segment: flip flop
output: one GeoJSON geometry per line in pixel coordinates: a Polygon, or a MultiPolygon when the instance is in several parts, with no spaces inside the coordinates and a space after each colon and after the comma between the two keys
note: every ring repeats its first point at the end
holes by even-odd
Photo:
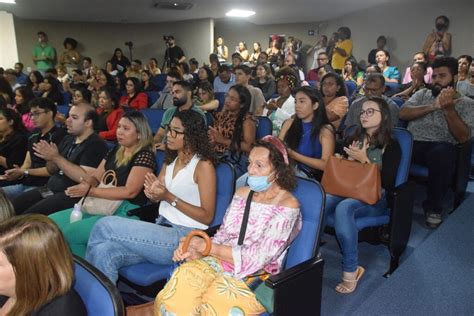
{"type": "Polygon", "coordinates": [[[339,283],[336,287],[335,289],[338,293],[345,294],[349,294],[353,292],[354,292],[357,287],[358,281],[361,279],[365,272],[365,270],[362,266],[358,266],[356,272],[356,278],[352,280],[344,279],[343,277],[343,282],[339,283]],[[345,284],[344,283],[354,284],[352,288],[350,288],[345,284]]]}

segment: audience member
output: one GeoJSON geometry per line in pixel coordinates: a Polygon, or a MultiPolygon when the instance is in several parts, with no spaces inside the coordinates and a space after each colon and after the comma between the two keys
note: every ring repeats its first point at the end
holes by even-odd
{"type": "Polygon", "coordinates": [[[58,74],[57,76],[57,80],[62,84],[67,81],[70,81],[71,79],[70,75],[69,75],[67,70],[66,67],[60,64],[61,65],[57,65],[56,68],[55,68],[58,74]]]}
{"type": "Polygon", "coordinates": [[[256,78],[252,81],[252,85],[260,89],[265,99],[265,100],[269,100],[276,92],[276,85],[274,77],[272,75],[270,66],[268,64],[264,63],[261,64],[259,63],[256,68],[256,78]]]}
{"type": "Polygon", "coordinates": [[[460,96],[455,89],[455,78],[458,73],[458,64],[456,59],[451,57],[437,57],[432,64],[433,72],[433,84],[428,88],[422,89],[415,93],[402,107],[400,113],[400,118],[409,122],[407,128],[413,135],[414,139],[412,159],[414,163],[423,165],[428,168],[427,195],[423,205],[426,217],[426,223],[428,227],[437,228],[442,222],[442,203],[447,191],[448,187],[452,181],[456,158],[456,144],[470,141],[471,131],[474,127],[474,100],[460,96]]]}
{"type": "Polygon", "coordinates": [[[380,73],[370,73],[362,87],[364,94],[352,102],[351,106],[349,107],[344,124],[347,127],[358,124],[361,110],[363,104],[366,100],[367,97],[380,97],[385,100],[389,107],[390,113],[391,127],[397,126],[399,115],[398,116],[399,108],[395,102],[389,98],[383,95],[385,88],[385,80],[384,76],[380,73]]]}
{"type": "Polygon", "coordinates": [[[469,73],[470,67],[472,63],[472,57],[468,55],[462,55],[457,58],[458,62],[458,76],[456,86],[456,90],[463,95],[470,97],[474,97],[474,85],[471,81],[469,77],[469,73]]]}
{"type": "Polygon", "coordinates": [[[328,119],[333,125],[338,130],[341,120],[347,112],[349,105],[345,84],[341,76],[335,73],[328,73],[322,78],[321,83],[321,88],[320,90],[323,97],[328,119]]]}
{"type": "Polygon", "coordinates": [[[51,100],[44,98],[35,98],[30,102],[31,112],[31,117],[35,128],[28,138],[26,155],[22,163],[17,165],[15,164],[8,168],[0,178],[2,181],[2,186],[8,184],[2,188],[5,193],[11,200],[22,193],[34,188],[46,185],[50,174],[47,169],[45,160],[35,155],[33,147],[42,140],[59,145],[65,134],[64,130],[56,126],[54,118],[57,110],[55,105],[51,100]]]}
{"type": "MultiPolygon", "coordinates": [[[[209,67],[212,73],[214,79],[218,74],[218,69],[220,65],[217,54],[212,53],[212,54],[209,55],[209,67]]],[[[213,83],[213,81],[209,81],[212,83],[213,83]]]]}
{"type": "Polygon", "coordinates": [[[214,53],[217,54],[220,63],[226,62],[229,56],[228,53],[229,55],[228,47],[224,45],[224,40],[222,37],[218,37],[216,41],[216,46],[214,50],[214,53]]]}
{"type": "MultiPolygon", "coordinates": [[[[315,45],[310,47],[305,54],[309,55],[312,51],[314,51],[313,56],[313,58],[310,69],[314,69],[322,66],[320,63],[319,57],[321,53],[326,54],[327,54],[328,44],[328,39],[326,35],[321,35],[315,45]]],[[[308,79],[311,80],[313,79],[308,79]]]]}
{"type": "Polygon", "coordinates": [[[28,86],[35,92],[39,92],[39,86],[43,81],[43,75],[38,71],[33,71],[29,74],[28,79],[29,79],[28,82],[27,86],[28,86]]]}
{"type": "Polygon", "coordinates": [[[141,80],[144,93],[145,92],[155,92],[159,91],[158,87],[153,83],[151,79],[152,79],[153,75],[152,74],[149,70],[142,70],[141,73],[141,80]]]}
{"type": "Polygon", "coordinates": [[[426,84],[424,81],[424,77],[427,71],[426,67],[426,63],[420,62],[415,62],[411,67],[411,73],[410,78],[413,80],[407,84],[401,85],[401,92],[396,94],[391,97],[394,98],[400,98],[405,101],[411,97],[414,93],[421,89],[425,88],[426,84]]]}
{"type": "Polygon", "coordinates": [[[146,93],[142,92],[141,82],[135,77],[128,77],[125,86],[126,90],[126,95],[122,96],[119,101],[120,106],[125,109],[129,109],[131,108],[137,110],[148,108],[148,97],[146,93]]]}
{"type": "Polygon", "coordinates": [[[197,94],[199,102],[199,107],[203,112],[206,111],[212,111],[216,110],[219,106],[219,102],[214,96],[213,86],[208,81],[204,81],[199,84],[197,94]]]}
{"type": "Polygon", "coordinates": [[[249,81],[251,77],[251,68],[245,65],[241,65],[233,69],[235,70],[236,84],[244,87],[248,89],[252,97],[250,107],[248,111],[256,115],[260,115],[263,111],[265,103],[265,99],[262,92],[259,88],[254,87],[249,84],[249,81]]]}
{"type": "Polygon", "coordinates": [[[81,58],[79,53],[77,51],[77,41],[72,38],[68,37],[64,40],[63,44],[65,51],[64,51],[60,54],[58,62],[62,65],[64,66],[70,71],[79,67],[79,63],[81,58]]]}
{"type": "Polygon", "coordinates": [[[323,172],[327,161],[334,152],[335,144],[335,132],[329,121],[323,98],[317,89],[309,87],[301,87],[296,91],[295,104],[295,116],[285,122],[278,137],[287,144],[289,157],[296,163],[297,174],[306,177],[314,178],[320,181],[323,172]]]}
{"type": "MultiPolygon", "coordinates": [[[[15,214],[13,206],[8,198],[4,192],[0,190],[0,223],[1,223],[14,216],[15,214]]],[[[0,311],[2,311],[1,307],[0,311]]]]}
{"type": "Polygon", "coordinates": [[[240,41],[242,42],[239,42],[237,48],[236,47],[236,52],[240,54],[244,62],[250,61],[249,60],[250,55],[249,53],[245,42],[244,41],[240,41]]]}
{"type": "Polygon", "coordinates": [[[341,74],[344,67],[345,62],[352,54],[353,43],[351,39],[351,30],[347,27],[341,27],[337,30],[339,39],[335,44],[332,55],[331,65],[335,72],[341,74]]]}
{"type": "Polygon", "coordinates": [[[177,70],[171,69],[166,75],[166,84],[164,88],[160,93],[158,100],[150,107],[153,108],[164,109],[166,110],[173,107],[173,99],[172,92],[173,84],[178,81],[183,81],[182,73],[177,70]]]}
{"type": "Polygon", "coordinates": [[[74,267],[73,258],[61,233],[55,224],[45,216],[36,215],[14,217],[0,223],[0,264],[2,271],[0,278],[0,314],[5,315],[36,315],[40,316],[53,315],[87,316],[87,311],[80,297],[73,288],[74,278],[74,267]]]}
{"type": "Polygon", "coordinates": [[[153,57],[149,59],[148,68],[149,71],[151,72],[152,76],[156,76],[162,73],[159,67],[158,66],[158,60],[155,58],[153,57]]]}
{"type": "Polygon", "coordinates": [[[270,46],[267,50],[266,52],[268,56],[269,60],[272,64],[276,62],[278,56],[282,55],[284,53],[282,48],[284,40],[280,36],[276,35],[275,35],[271,37],[271,41],[270,46]]]}
{"type": "MultiPolygon", "coordinates": [[[[27,147],[27,140],[28,142],[27,132],[20,116],[17,112],[12,109],[4,107],[0,107],[0,175],[4,174],[6,170],[11,169],[18,165],[21,165],[25,158],[27,147]]],[[[6,181],[1,181],[0,186],[8,185],[6,181]]]]}
{"type": "MultiPolygon", "coordinates": [[[[124,217],[129,217],[126,212],[144,205],[147,201],[143,188],[146,174],[156,171],[156,161],[153,148],[153,137],[147,121],[143,114],[137,111],[129,111],[122,116],[117,127],[117,137],[118,145],[110,151],[95,170],[87,175],[81,183],[68,187],[65,192],[67,196],[74,198],[93,197],[111,200],[124,200],[113,215],[124,217]],[[105,173],[113,170],[116,176],[117,183],[114,187],[104,188],[98,187],[100,180],[105,173]]],[[[88,239],[94,225],[104,215],[93,215],[85,213],[81,220],[70,223],[71,209],[67,209],[50,215],[49,217],[56,222],[63,233],[73,253],[81,257],[85,256],[88,239]]]]}
{"type": "MultiPolygon", "coordinates": [[[[424,77],[424,82],[427,84],[431,84],[432,80],[432,70],[431,66],[428,66],[428,62],[427,55],[423,52],[419,52],[414,55],[413,59],[413,63],[420,62],[421,62],[425,63],[426,73],[424,77]]],[[[402,84],[406,84],[411,82],[412,81],[411,74],[411,67],[407,67],[402,83],[402,84]]]]}
{"type": "Polygon", "coordinates": [[[193,74],[197,74],[199,68],[199,64],[197,60],[195,58],[191,58],[189,61],[190,69],[190,73],[193,74]]]}
{"type": "Polygon", "coordinates": [[[28,75],[27,75],[23,72],[24,68],[24,67],[23,63],[19,62],[17,62],[16,64],[15,62],[14,68],[16,75],[16,82],[21,85],[25,87],[28,83],[28,75]]]}
{"type": "Polygon", "coordinates": [[[185,62],[186,58],[184,52],[181,47],[177,46],[176,43],[174,36],[167,36],[167,39],[165,40],[167,47],[165,54],[165,59],[167,63],[166,66],[169,68],[177,66],[180,63],[185,62]]]}
{"type": "Polygon", "coordinates": [[[122,73],[125,73],[127,69],[131,64],[129,59],[124,55],[122,50],[120,48],[116,48],[112,57],[110,60],[112,63],[114,71],[115,70],[117,70],[122,73]]]}
{"type": "Polygon", "coordinates": [[[232,69],[234,69],[239,66],[244,62],[244,60],[240,53],[237,52],[232,54],[232,69]]]}
{"type": "Polygon", "coordinates": [[[35,46],[33,50],[33,58],[32,58],[37,70],[43,73],[48,69],[54,68],[56,57],[56,51],[54,47],[48,42],[48,38],[46,33],[40,30],[37,34],[38,38],[38,42],[35,46]]]}
{"type": "Polygon", "coordinates": [[[253,53],[250,55],[249,60],[250,63],[255,64],[257,63],[258,59],[259,56],[262,51],[261,44],[258,42],[254,42],[253,45],[253,53]]]}
{"type": "Polygon", "coordinates": [[[205,242],[200,238],[193,238],[188,249],[184,251],[182,242],[177,246],[173,256],[174,261],[188,261],[174,271],[170,280],[158,295],[155,302],[155,315],[175,314],[184,315],[210,308],[218,315],[233,314],[236,310],[246,315],[259,315],[266,310],[256,298],[255,294],[251,291],[245,281],[256,277],[269,276],[280,271],[287,250],[301,228],[301,215],[298,201],[291,193],[296,185],[296,179],[288,163],[288,155],[283,144],[276,139],[267,136],[265,139],[256,143],[250,154],[248,170],[250,187],[244,187],[237,190],[227,211],[222,225],[212,239],[210,254],[204,258],[203,253],[205,242]],[[239,243],[242,219],[246,203],[251,203],[248,221],[242,246],[239,243]],[[221,295],[218,288],[221,283],[239,290],[233,291],[233,295],[221,295]],[[200,282],[200,288],[189,287],[190,282],[200,282]],[[251,191],[256,193],[246,202],[251,191]]]}
{"type": "Polygon", "coordinates": [[[342,282],[336,286],[336,291],[342,294],[352,293],[366,270],[358,264],[358,229],[354,219],[358,217],[378,216],[385,215],[387,211],[387,198],[386,193],[395,187],[396,176],[401,157],[400,145],[391,135],[390,110],[385,100],[379,97],[370,97],[363,102],[359,116],[356,132],[351,136],[345,139],[343,153],[348,159],[363,163],[376,164],[380,166],[382,183],[382,188],[385,190],[380,200],[373,205],[351,198],[326,194],[325,216],[334,212],[336,236],[342,252],[342,282]]]}
{"type": "Polygon", "coordinates": [[[196,85],[197,85],[202,82],[209,82],[209,83],[213,84],[214,80],[214,76],[211,70],[208,66],[202,66],[198,71],[198,77],[196,81],[196,85]]]}
{"type": "Polygon", "coordinates": [[[119,122],[122,117],[124,113],[123,108],[119,106],[119,102],[118,97],[114,90],[108,87],[105,87],[100,90],[99,97],[99,107],[97,108],[98,118],[97,126],[96,131],[97,129],[98,134],[102,139],[110,141],[115,141],[117,136],[117,129],[119,122]]]}
{"type": "Polygon", "coordinates": [[[359,72],[357,67],[357,61],[352,57],[350,57],[350,58],[346,60],[344,68],[342,72],[342,77],[344,81],[353,81],[355,84],[357,81],[357,77],[359,76],[363,77],[363,72],[359,72]]]}
{"type": "Polygon", "coordinates": [[[69,187],[82,182],[83,179],[98,166],[107,151],[107,146],[103,140],[94,132],[94,126],[97,121],[97,114],[95,109],[89,104],[81,103],[82,104],[72,106],[67,119],[66,124],[69,135],[65,136],[61,142],[59,147],[44,140],[33,145],[33,151],[36,156],[45,160],[47,169],[51,176],[46,186],[24,192],[12,200],[16,214],[31,213],[42,213],[47,215],[63,209],[69,208],[80,200],[77,198],[70,198],[65,194],[65,190],[69,187]]]}
{"type": "MultiPolygon", "coordinates": [[[[84,75],[84,80],[88,79],[91,77],[92,63],[92,59],[89,57],[84,57],[83,60],[82,67],[82,71],[84,75]]],[[[115,64],[112,57],[111,61],[114,70],[117,70],[116,67],[118,59],[117,58],[115,64]]],[[[115,57],[115,52],[114,55],[115,57]]]]}
{"type": "Polygon", "coordinates": [[[265,107],[262,114],[269,117],[272,122],[272,127],[273,135],[278,135],[284,121],[292,117],[295,113],[295,100],[292,94],[296,87],[297,79],[295,74],[292,69],[288,67],[283,67],[276,75],[276,81],[278,97],[269,100],[265,107]]]}
{"type": "Polygon", "coordinates": [[[400,73],[397,67],[391,66],[389,66],[389,63],[390,55],[387,51],[383,50],[378,50],[376,53],[376,57],[377,65],[381,68],[383,75],[385,78],[385,82],[392,83],[399,83],[400,79],[400,73]]]}
{"type": "Polygon", "coordinates": [[[372,49],[369,53],[368,55],[368,59],[367,59],[369,64],[377,64],[376,55],[377,52],[380,51],[385,51],[385,47],[387,43],[387,40],[385,36],[382,35],[377,38],[377,48],[372,49]]]}
{"type": "Polygon", "coordinates": [[[62,105],[63,103],[63,96],[60,90],[61,85],[59,81],[49,74],[47,74],[44,78],[42,83],[39,86],[39,90],[40,92],[41,90],[42,94],[41,96],[49,99],[55,103],[57,105],[62,105]]]}
{"type": "Polygon", "coordinates": [[[23,124],[29,133],[35,128],[33,121],[31,116],[30,118],[30,101],[35,98],[33,91],[29,87],[23,86],[15,89],[15,104],[12,108],[16,110],[20,114],[23,124]]]}
{"type": "Polygon", "coordinates": [[[357,77],[357,85],[359,88],[359,89],[358,93],[357,93],[352,96],[356,97],[356,98],[364,95],[363,90],[363,85],[369,75],[373,73],[378,73],[382,74],[382,70],[381,69],[378,65],[374,64],[369,64],[371,65],[367,66],[363,75],[357,77]]]}
{"type": "Polygon", "coordinates": [[[17,88],[21,86],[21,85],[18,84],[16,78],[16,72],[12,69],[9,68],[4,71],[3,78],[7,80],[8,84],[10,87],[10,91],[12,91],[12,92],[17,88]]]}
{"type": "Polygon", "coordinates": [[[191,74],[189,65],[185,62],[178,64],[178,68],[181,72],[183,77],[183,80],[188,81],[192,83],[194,80],[194,76],[195,75],[191,74]]]}
{"type": "Polygon", "coordinates": [[[214,80],[214,92],[226,93],[229,89],[229,88],[235,84],[235,77],[228,65],[221,65],[218,70],[218,75],[214,80]]]}
{"type": "Polygon", "coordinates": [[[157,264],[171,264],[174,249],[178,246],[180,239],[193,229],[206,229],[214,217],[216,192],[216,176],[214,166],[216,160],[207,141],[206,128],[201,116],[193,110],[177,111],[168,126],[165,160],[158,177],[152,173],[148,173],[145,178],[145,194],[152,202],[157,203],[161,201],[159,205],[159,215],[155,224],[112,216],[106,217],[98,221],[91,233],[86,254],[86,259],[103,272],[114,284],[118,279],[118,271],[121,267],[147,261],[157,264]],[[117,239],[113,236],[122,236],[117,239]]]}
{"type": "Polygon", "coordinates": [[[131,63],[130,67],[129,68],[126,72],[126,77],[129,78],[133,77],[138,79],[141,80],[142,63],[141,60],[137,59],[134,59],[131,63]]]}
{"type": "Polygon", "coordinates": [[[319,52],[317,58],[317,65],[316,67],[311,69],[308,73],[307,80],[319,82],[321,78],[320,76],[319,78],[318,72],[321,68],[329,63],[329,58],[327,53],[325,52],[319,52]]]}
{"type": "Polygon", "coordinates": [[[436,30],[433,30],[427,37],[423,45],[423,51],[428,57],[428,61],[432,62],[438,56],[449,56],[451,52],[451,45],[452,37],[451,33],[447,32],[449,25],[450,21],[446,16],[442,15],[437,17],[435,21],[435,26],[436,30]]]}
{"type": "Polygon", "coordinates": [[[259,54],[257,61],[257,64],[267,64],[269,60],[269,57],[267,53],[263,51],[259,54]]]}

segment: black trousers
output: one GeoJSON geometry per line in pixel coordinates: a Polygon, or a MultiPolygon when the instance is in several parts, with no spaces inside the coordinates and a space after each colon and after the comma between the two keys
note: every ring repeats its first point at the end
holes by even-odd
{"type": "Polygon", "coordinates": [[[70,198],[63,192],[56,193],[51,196],[44,198],[43,197],[40,192],[40,189],[32,189],[34,190],[27,191],[18,196],[12,200],[13,206],[17,215],[26,214],[37,213],[47,215],[66,209],[71,208],[81,199],[79,198],[70,198]]]}
{"type": "Polygon", "coordinates": [[[443,142],[432,142],[414,141],[413,147],[412,160],[415,164],[426,166],[429,171],[427,186],[427,198],[423,204],[425,211],[440,214],[442,211],[442,203],[449,187],[453,182],[454,171],[456,162],[456,150],[455,145],[443,142]]]}

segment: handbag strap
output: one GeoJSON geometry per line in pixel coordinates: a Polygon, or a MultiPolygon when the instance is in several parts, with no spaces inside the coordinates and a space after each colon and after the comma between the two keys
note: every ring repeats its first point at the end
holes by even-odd
{"type": "Polygon", "coordinates": [[[249,214],[251,202],[253,197],[254,191],[251,190],[248,195],[246,203],[243,217],[240,231],[237,245],[240,246],[242,245],[245,237],[248,221],[249,214]]]}
{"type": "Polygon", "coordinates": [[[105,184],[112,184],[113,186],[117,186],[117,179],[116,174],[114,170],[107,170],[103,175],[102,174],[101,183],[105,184]],[[111,179],[112,180],[108,183],[107,183],[107,179],[111,179]]]}

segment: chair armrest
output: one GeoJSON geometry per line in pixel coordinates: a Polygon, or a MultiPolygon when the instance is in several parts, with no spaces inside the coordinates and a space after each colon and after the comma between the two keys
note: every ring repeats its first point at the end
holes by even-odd
{"type": "Polygon", "coordinates": [[[135,216],[139,217],[140,220],[153,223],[156,219],[158,215],[158,213],[159,203],[157,204],[148,204],[139,208],[134,209],[127,212],[128,217],[129,216],[135,216]]]}
{"type": "Polygon", "coordinates": [[[413,182],[405,182],[389,192],[387,198],[389,203],[390,213],[390,220],[389,229],[390,233],[389,248],[392,255],[401,255],[405,248],[408,242],[411,230],[412,216],[415,185],[413,182]]]}
{"type": "Polygon", "coordinates": [[[321,304],[322,282],[323,270],[324,262],[321,258],[315,257],[269,278],[265,282],[266,285],[274,290],[274,315],[278,316],[285,315],[320,315],[321,304]]]}

